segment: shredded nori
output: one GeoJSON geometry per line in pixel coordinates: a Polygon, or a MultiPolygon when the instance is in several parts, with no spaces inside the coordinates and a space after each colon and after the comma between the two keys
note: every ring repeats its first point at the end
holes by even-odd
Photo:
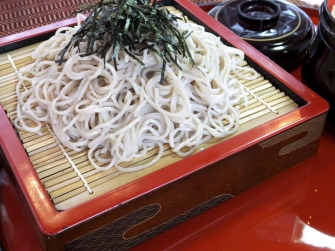
{"type": "Polygon", "coordinates": [[[81,6],[77,13],[91,11],[89,15],[67,45],[66,45],[58,56],[57,63],[61,64],[67,60],[64,57],[66,52],[73,46],[79,48],[80,43],[84,42],[87,43],[86,51],[81,54],[81,56],[94,55],[102,57],[106,63],[106,54],[111,47],[113,48],[112,59],[114,62],[114,66],[117,70],[116,59],[120,49],[121,49],[140,64],[145,65],[133,52],[139,46],[143,47],[139,50],[149,49],[161,57],[163,61],[161,76],[161,82],[163,81],[165,70],[166,62],[172,62],[180,69],[177,59],[177,54],[187,57],[193,66],[194,62],[186,43],[186,38],[191,34],[187,32],[180,33],[176,26],[177,19],[181,19],[170,12],[155,0],[152,2],[149,0],[103,0],[94,4],[81,6]],[[94,48],[94,42],[98,40],[102,42],[102,46],[94,48]],[[159,50],[154,49],[154,45],[158,46],[159,50]]]}

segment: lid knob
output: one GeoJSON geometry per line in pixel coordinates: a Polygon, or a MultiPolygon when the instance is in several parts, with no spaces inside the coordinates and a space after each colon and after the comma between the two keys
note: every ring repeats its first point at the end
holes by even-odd
{"type": "Polygon", "coordinates": [[[237,17],[240,25],[246,28],[254,30],[264,30],[269,29],[275,25],[279,18],[280,14],[280,6],[273,1],[265,0],[245,0],[238,4],[237,9],[237,17]]]}

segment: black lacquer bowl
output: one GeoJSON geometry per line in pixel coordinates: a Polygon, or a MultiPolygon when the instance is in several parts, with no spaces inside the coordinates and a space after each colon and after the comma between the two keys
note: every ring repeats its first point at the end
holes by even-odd
{"type": "Polygon", "coordinates": [[[335,18],[331,17],[330,8],[331,4],[326,1],[320,6],[319,15],[319,22],[316,34],[312,41],[302,65],[301,75],[303,84],[305,84],[328,101],[330,105],[327,121],[327,126],[331,128],[335,133],[335,18]]]}
{"type": "Polygon", "coordinates": [[[218,5],[209,12],[210,15],[230,29],[236,34],[272,60],[287,71],[291,71],[301,65],[304,56],[315,32],[314,26],[312,21],[306,13],[296,6],[287,2],[278,0],[274,1],[264,0],[229,0],[218,5]]]}

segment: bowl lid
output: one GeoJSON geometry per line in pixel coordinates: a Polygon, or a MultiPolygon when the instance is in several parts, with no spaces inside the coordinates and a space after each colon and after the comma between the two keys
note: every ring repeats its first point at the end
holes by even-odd
{"type": "Polygon", "coordinates": [[[282,66],[288,62],[289,54],[293,57],[301,57],[305,52],[314,34],[314,26],[311,20],[306,13],[296,6],[290,3],[278,0],[230,0],[219,4],[210,11],[209,14],[232,31],[241,38],[249,43],[264,54],[277,63],[282,66]]]}
{"type": "Polygon", "coordinates": [[[230,29],[237,35],[245,40],[258,42],[267,41],[277,41],[282,40],[288,37],[300,37],[299,33],[304,32],[304,27],[303,27],[305,15],[299,8],[292,4],[281,2],[283,1],[255,0],[233,0],[231,1],[223,2],[210,11],[209,14],[230,29]]]}

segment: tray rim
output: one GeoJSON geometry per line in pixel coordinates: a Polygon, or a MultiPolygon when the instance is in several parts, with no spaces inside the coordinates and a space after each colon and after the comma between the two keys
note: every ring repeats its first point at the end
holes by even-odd
{"type": "MultiPolygon", "coordinates": [[[[304,99],[308,103],[289,113],[218,144],[208,149],[191,156],[123,186],[64,211],[59,212],[55,208],[36,173],[23,147],[17,148],[21,143],[8,119],[0,119],[0,144],[9,163],[16,180],[35,219],[40,230],[47,235],[55,234],[63,231],[64,225],[69,228],[85,220],[93,217],[161,187],[184,177],[217,161],[249,147],[277,134],[291,128],[312,118],[327,112],[329,107],[327,102],[301,83],[290,74],[279,67],[210,16],[199,7],[190,1],[174,0],[171,5],[177,5],[187,10],[226,39],[234,46],[244,51],[246,56],[262,67],[266,71],[304,99]],[[179,166],[183,166],[182,170],[179,166]]],[[[0,118],[7,117],[1,105],[0,118]]],[[[50,32],[45,26],[45,32],[50,32]]]]}

